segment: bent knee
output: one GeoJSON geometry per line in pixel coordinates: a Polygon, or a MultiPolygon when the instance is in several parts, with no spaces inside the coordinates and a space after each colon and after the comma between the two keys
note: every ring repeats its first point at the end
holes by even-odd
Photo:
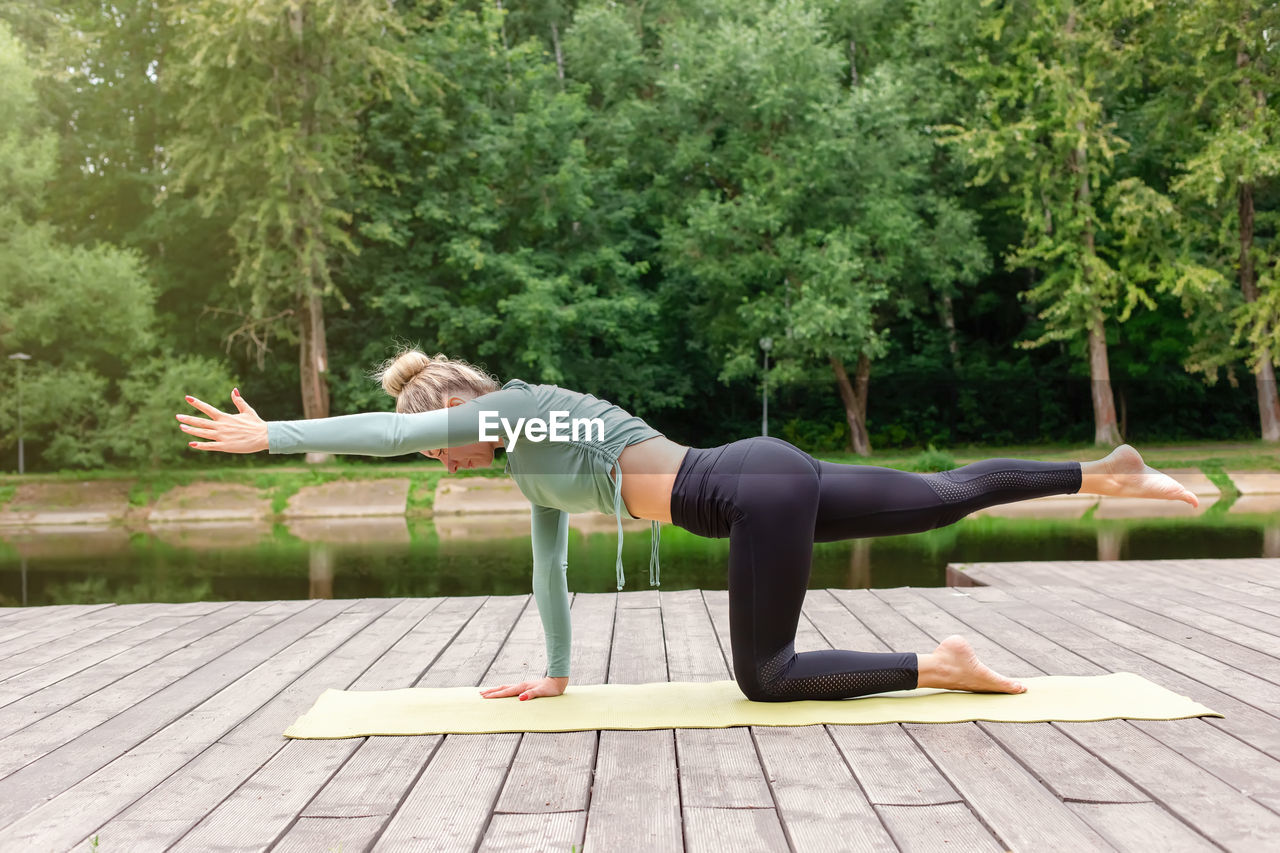
{"type": "Polygon", "coordinates": [[[757,679],[737,677],[736,681],[741,691],[748,700],[762,702],[770,702],[787,701],[779,693],[770,686],[763,684],[757,679]]]}

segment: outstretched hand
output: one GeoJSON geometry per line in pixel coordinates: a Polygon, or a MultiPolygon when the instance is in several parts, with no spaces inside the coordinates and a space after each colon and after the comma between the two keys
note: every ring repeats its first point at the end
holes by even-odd
{"type": "Polygon", "coordinates": [[[485,698],[500,698],[518,695],[521,700],[536,698],[542,696],[557,696],[562,694],[569,683],[569,677],[545,677],[538,680],[525,681],[515,685],[502,685],[481,691],[481,695],[485,698]]]}
{"type": "Polygon", "coordinates": [[[190,435],[210,440],[200,442],[192,441],[189,446],[202,450],[214,450],[232,453],[253,453],[268,449],[267,425],[240,395],[237,389],[233,389],[232,400],[239,413],[224,412],[191,396],[185,397],[188,403],[208,416],[208,419],[180,414],[176,415],[182,430],[190,435]]]}

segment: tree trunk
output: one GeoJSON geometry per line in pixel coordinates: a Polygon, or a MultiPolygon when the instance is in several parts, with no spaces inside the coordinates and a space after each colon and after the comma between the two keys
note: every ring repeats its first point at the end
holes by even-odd
{"type": "MultiPolygon", "coordinates": [[[[1117,425],[1113,391],[1111,387],[1103,312],[1096,302],[1088,321],[1088,333],[1091,392],[1095,422],[1095,444],[1115,447],[1122,442],[1117,425]]],[[[1081,208],[1087,208],[1090,202],[1090,187],[1087,166],[1087,150],[1081,146],[1074,153],[1074,167],[1078,170],[1080,182],[1075,196],[1081,208]]],[[[1096,255],[1095,236],[1091,216],[1086,215],[1083,237],[1086,257],[1092,260],[1096,255]]],[[[1084,121],[1079,121],[1076,125],[1082,139],[1085,134],[1084,121]]],[[[1074,9],[1070,21],[1074,20],[1074,9]]]]}
{"type": "Polygon", "coordinates": [[[1095,444],[1115,447],[1122,442],[1117,426],[1114,398],[1109,375],[1108,357],[1103,316],[1100,309],[1096,309],[1088,332],[1091,392],[1095,422],[1095,444]]]}
{"type": "Polygon", "coordinates": [[[556,23],[552,22],[550,26],[553,42],[557,70],[557,74],[561,90],[564,90],[564,83],[565,75],[563,55],[558,33],[558,29],[556,23]]]}
{"type": "MultiPolygon", "coordinates": [[[[1275,374],[1269,351],[1264,348],[1254,373],[1262,439],[1268,442],[1280,442],[1280,402],[1278,398],[1275,374]]],[[[1259,296],[1252,254],[1252,246],[1254,230],[1254,207],[1251,184],[1242,182],[1238,193],[1238,207],[1240,226],[1240,242],[1239,273],[1242,292],[1246,302],[1251,303],[1256,301],[1259,296]]]]}
{"type": "MultiPolygon", "coordinates": [[[[1280,401],[1277,396],[1275,373],[1269,350],[1265,348],[1260,354],[1258,367],[1254,370],[1262,440],[1269,442],[1280,442],[1280,401]]],[[[1240,282],[1244,298],[1248,304],[1257,300],[1258,292],[1252,254],[1254,227],[1254,207],[1251,182],[1241,181],[1238,196],[1238,210],[1240,226],[1240,282]]],[[[1246,96],[1252,94],[1259,110],[1266,111],[1266,91],[1261,87],[1252,93],[1250,77],[1246,76],[1240,81],[1246,96]]],[[[1244,68],[1250,64],[1250,56],[1242,43],[1237,51],[1237,68],[1244,68]]],[[[1252,109],[1244,122],[1246,128],[1252,121],[1255,113],[1252,109]]]]}
{"type": "Polygon", "coordinates": [[[952,360],[953,368],[959,368],[959,359],[954,316],[953,302],[950,295],[944,293],[941,297],[941,305],[940,312],[947,339],[948,347],[952,360]]]}
{"type": "MultiPolygon", "coordinates": [[[[329,417],[329,394],[327,386],[327,346],[321,297],[313,286],[299,300],[300,366],[301,392],[304,417],[308,419],[329,417]]],[[[328,462],[332,455],[324,453],[308,453],[305,460],[310,463],[328,462]]]]}
{"type": "Polygon", "coordinates": [[[833,355],[829,359],[837,380],[838,389],[846,412],[846,419],[850,429],[850,450],[859,455],[870,456],[871,450],[865,423],[866,401],[869,383],[870,362],[866,354],[861,354],[855,370],[855,379],[851,383],[842,361],[833,355]]]}
{"type": "MultiPolygon", "coordinates": [[[[294,249],[301,271],[300,292],[298,296],[299,355],[301,393],[304,418],[308,419],[329,417],[329,394],[327,386],[327,348],[321,292],[323,277],[323,250],[313,244],[307,233],[310,229],[299,227],[294,232],[294,249]]],[[[311,82],[306,73],[307,61],[304,41],[306,10],[300,5],[288,11],[292,31],[296,39],[297,55],[295,60],[301,72],[303,103],[310,103],[311,82]]],[[[315,135],[313,114],[305,107],[300,120],[303,145],[308,146],[315,135]]],[[[303,217],[312,219],[318,227],[324,215],[307,199],[302,197],[296,205],[304,209],[303,217]]],[[[306,453],[307,463],[328,462],[332,455],[325,453],[306,453]]],[[[305,185],[307,178],[299,176],[298,185],[305,185]]],[[[301,192],[295,191],[295,199],[301,192]]]]}

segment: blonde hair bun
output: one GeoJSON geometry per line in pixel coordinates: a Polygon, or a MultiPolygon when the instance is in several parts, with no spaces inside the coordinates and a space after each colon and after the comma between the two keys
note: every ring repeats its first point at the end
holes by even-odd
{"type": "Polygon", "coordinates": [[[498,390],[500,386],[496,379],[485,371],[463,360],[449,358],[441,352],[431,357],[416,348],[405,348],[382,364],[373,375],[387,393],[397,399],[396,411],[404,414],[445,408],[449,399],[455,396],[470,399],[498,390]]]}
{"type": "Polygon", "coordinates": [[[393,397],[398,397],[404,388],[432,363],[432,358],[416,349],[409,349],[388,360],[380,369],[377,377],[386,393],[393,397]]]}

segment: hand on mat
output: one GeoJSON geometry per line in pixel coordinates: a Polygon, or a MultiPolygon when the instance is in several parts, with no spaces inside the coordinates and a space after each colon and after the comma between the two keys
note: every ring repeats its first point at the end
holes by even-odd
{"type": "Polygon", "coordinates": [[[176,416],[183,430],[193,436],[211,440],[200,442],[190,442],[191,447],[201,450],[214,450],[233,453],[252,453],[268,449],[267,425],[240,395],[237,389],[233,389],[232,400],[240,413],[226,413],[191,396],[185,397],[188,403],[209,417],[205,419],[181,414],[176,416]]]}
{"type": "Polygon", "coordinates": [[[545,677],[538,680],[527,681],[512,685],[501,685],[497,687],[482,690],[480,694],[486,698],[500,698],[518,695],[522,701],[543,696],[557,696],[562,694],[569,683],[569,677],[545,677]]]}

